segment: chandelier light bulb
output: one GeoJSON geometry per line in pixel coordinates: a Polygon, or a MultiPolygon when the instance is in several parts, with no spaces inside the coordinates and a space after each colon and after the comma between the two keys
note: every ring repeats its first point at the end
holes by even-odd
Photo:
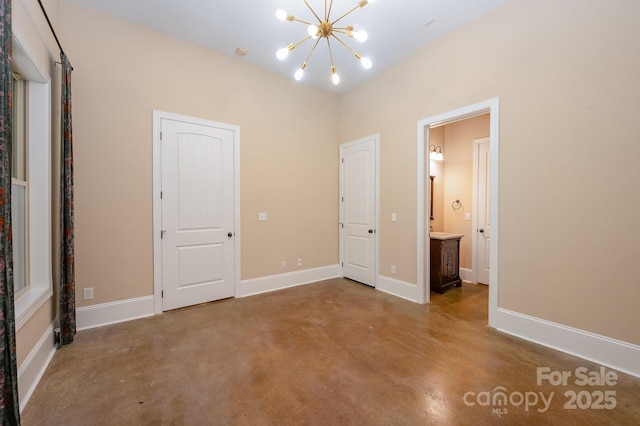
{"type": "Polygon", "coordinates": [[[287,47],[285,47],[280,49],[276,52],[276,56],[279,60],[283,60],[288,56],[289,52],[289,48],[287,47]]]}
{"type": "Polygon", "coordinates": [[[372,62],[369,58],[363,57],[361,59],[361,63],[364,68],[367,69],[371,69],[372,67],[372,62]]]}
{"type": "Polygon", "coordinates": [[[332,82],[334,85],[338,85],[340,82],[340,78],[338,74],[333,69],[332,76],[332,82]]]}
{"type": "Polygon", "coordinates": [[[282,20],[286,20],[287,18],[287,12],[281,9],[279,9],[276,11],[276,15],[277,19],[282,20]]]}
{"type": "Polygon", "coordinates": [[[319,37],[318,34],[318,27],[315,25],[312,24],[307,27],[307,31],[308,35],[312,37],[313,39],[317,39],[319,37]]]}
{"type": "Polygon", "coordinates": [[[361,42],[365,42],[368,38],[368,34],[367,32],[363,30],[359,30],[352,33],[354,38],[358,41],[361,42]]]}
{"type": "Polygon", "coordinates": [[[300,81],[302,78],[304,73],[304,69],[305,69],[307,65],[306,61],[303,61],[300,67],[296,72],[294,75],[294,77],[296,81],[300,81]]]}

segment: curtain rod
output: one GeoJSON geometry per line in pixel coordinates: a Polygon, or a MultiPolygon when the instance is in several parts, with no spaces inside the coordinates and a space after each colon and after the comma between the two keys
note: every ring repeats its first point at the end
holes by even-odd
{"type": "Polygon", "coordinates": [[[38,2],[42,11],[51,31],[54,38],[58,46],[61,53],[66,55],[63,49],[55,31],[52,25],[48,15],[43,5],[41,0],[38,0],[38,2]]]}

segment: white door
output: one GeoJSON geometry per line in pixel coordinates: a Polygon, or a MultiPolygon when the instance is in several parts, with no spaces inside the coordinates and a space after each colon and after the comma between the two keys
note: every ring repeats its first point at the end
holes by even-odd
{"type": "Polygon", "coordinates": [[[161,122],[161,171],[162,275],[163,311],[234,296],[234,135],[232,130],[182,121],[163,118],[161,122]]]}
{"type": "Polygon", "coordinates": [[[490,213],[490,147],[489,138],[484,138],[475,141],[476,145],[475,154],[476,169],[477,173],[475,177],[477,184],[476,228],[477,232],[476,241],[477,270],[476,275],[477,282],[489,285],[490,245],[491,232],[490,213]]]}
{"type": "Polygon", "coordinates": [[[375,286],[376,260],[376,241],[377,237],[376,228],[376,147],[377,135],[350,143],[341,145],[341,250],[343,276],[371,286],[375,286]]]}

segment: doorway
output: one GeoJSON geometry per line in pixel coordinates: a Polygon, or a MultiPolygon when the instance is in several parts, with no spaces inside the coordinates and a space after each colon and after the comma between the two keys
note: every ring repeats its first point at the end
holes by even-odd
{"type": "Polygon", "coordinates": [[[498,183],[499,167],[499,142],[498,133],[499,101],[497,97],[489,100],[468,106],[422,120],[418,122],[418,140],[417,153],[418,167],[417,196],[418,220],[417,265],[418,303],[429,303],[430,297],[430,269],[429,262],[425,260],[430,258],[430,248],[428,243],[430,200],[426,195],[429,188],[430,176],[430,164],[426,159],[429,152],[431,128],[473,117],[479,115],[489,113],[490,140],[489,153],[491,168],[489,173],[490,197],[490,221],[492,225],[492,237],[489,243],[491,255],[490,262],[489,291],[489,310],[488,321],[489,325],[495,327],[497,311],[498,273],[498,211],[499,187],[498,183]]]}
{"type": "Polygon", "coordinates": [[[153,165],[154,263],[154,308],[156,313],[235,296],[236,284],[240,278],[239,259],[240,247],[239,230],[239,164],[238,160],[239,130],[237,126],[157,111],[154,111],[153,165]]]}

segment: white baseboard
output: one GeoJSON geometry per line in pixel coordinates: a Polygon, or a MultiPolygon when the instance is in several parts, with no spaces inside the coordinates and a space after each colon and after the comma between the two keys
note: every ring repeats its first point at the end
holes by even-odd
{"type": "Polygon", "coordinates": [[[18,368],[18,387],[20,410],[22,412],[36,388],[40,380],[45,372],[55,353],[57,348],[54,337],[55,320],[47,328],[34,347],[18,368]]]}
{"type": "Polygon", "coordinates": [[[280,274],[244,280],[241,281],[239,286],[236,290],[236,297],[244,297],[268,292],[297,286],[323,280],[334,278],[341,276],[339,264],[327,266],[280,274]]]}
{"type": "Polygon", "coordinates": [[[418,297],[418,289],[416,284],[409,283],[385,276],[381,275],[378,277],[377,290],[417,303],[418,297]]]}
{"type": "Polygon", "coordinates": [[[77,330],[83,330],[127,321],[154,315],[154,296],[141,297],[101,304],[78,308],[76,311],[76,318],[77,330]]]}
{"type": "Polygon", "coordinates": [[[554,349],[618,370],[636,377],[640,377],[640,346],[559,324],[526,315],[501,308],[498,308],[496,327],[499,330],[554,349]]]}
{"type": "Polygon", "coordinates": [[[466,268],[459,268],[459,272],[460,278],[464,281],[470,282],[474,282],[473,272],[472,269],[466,268]]]}

